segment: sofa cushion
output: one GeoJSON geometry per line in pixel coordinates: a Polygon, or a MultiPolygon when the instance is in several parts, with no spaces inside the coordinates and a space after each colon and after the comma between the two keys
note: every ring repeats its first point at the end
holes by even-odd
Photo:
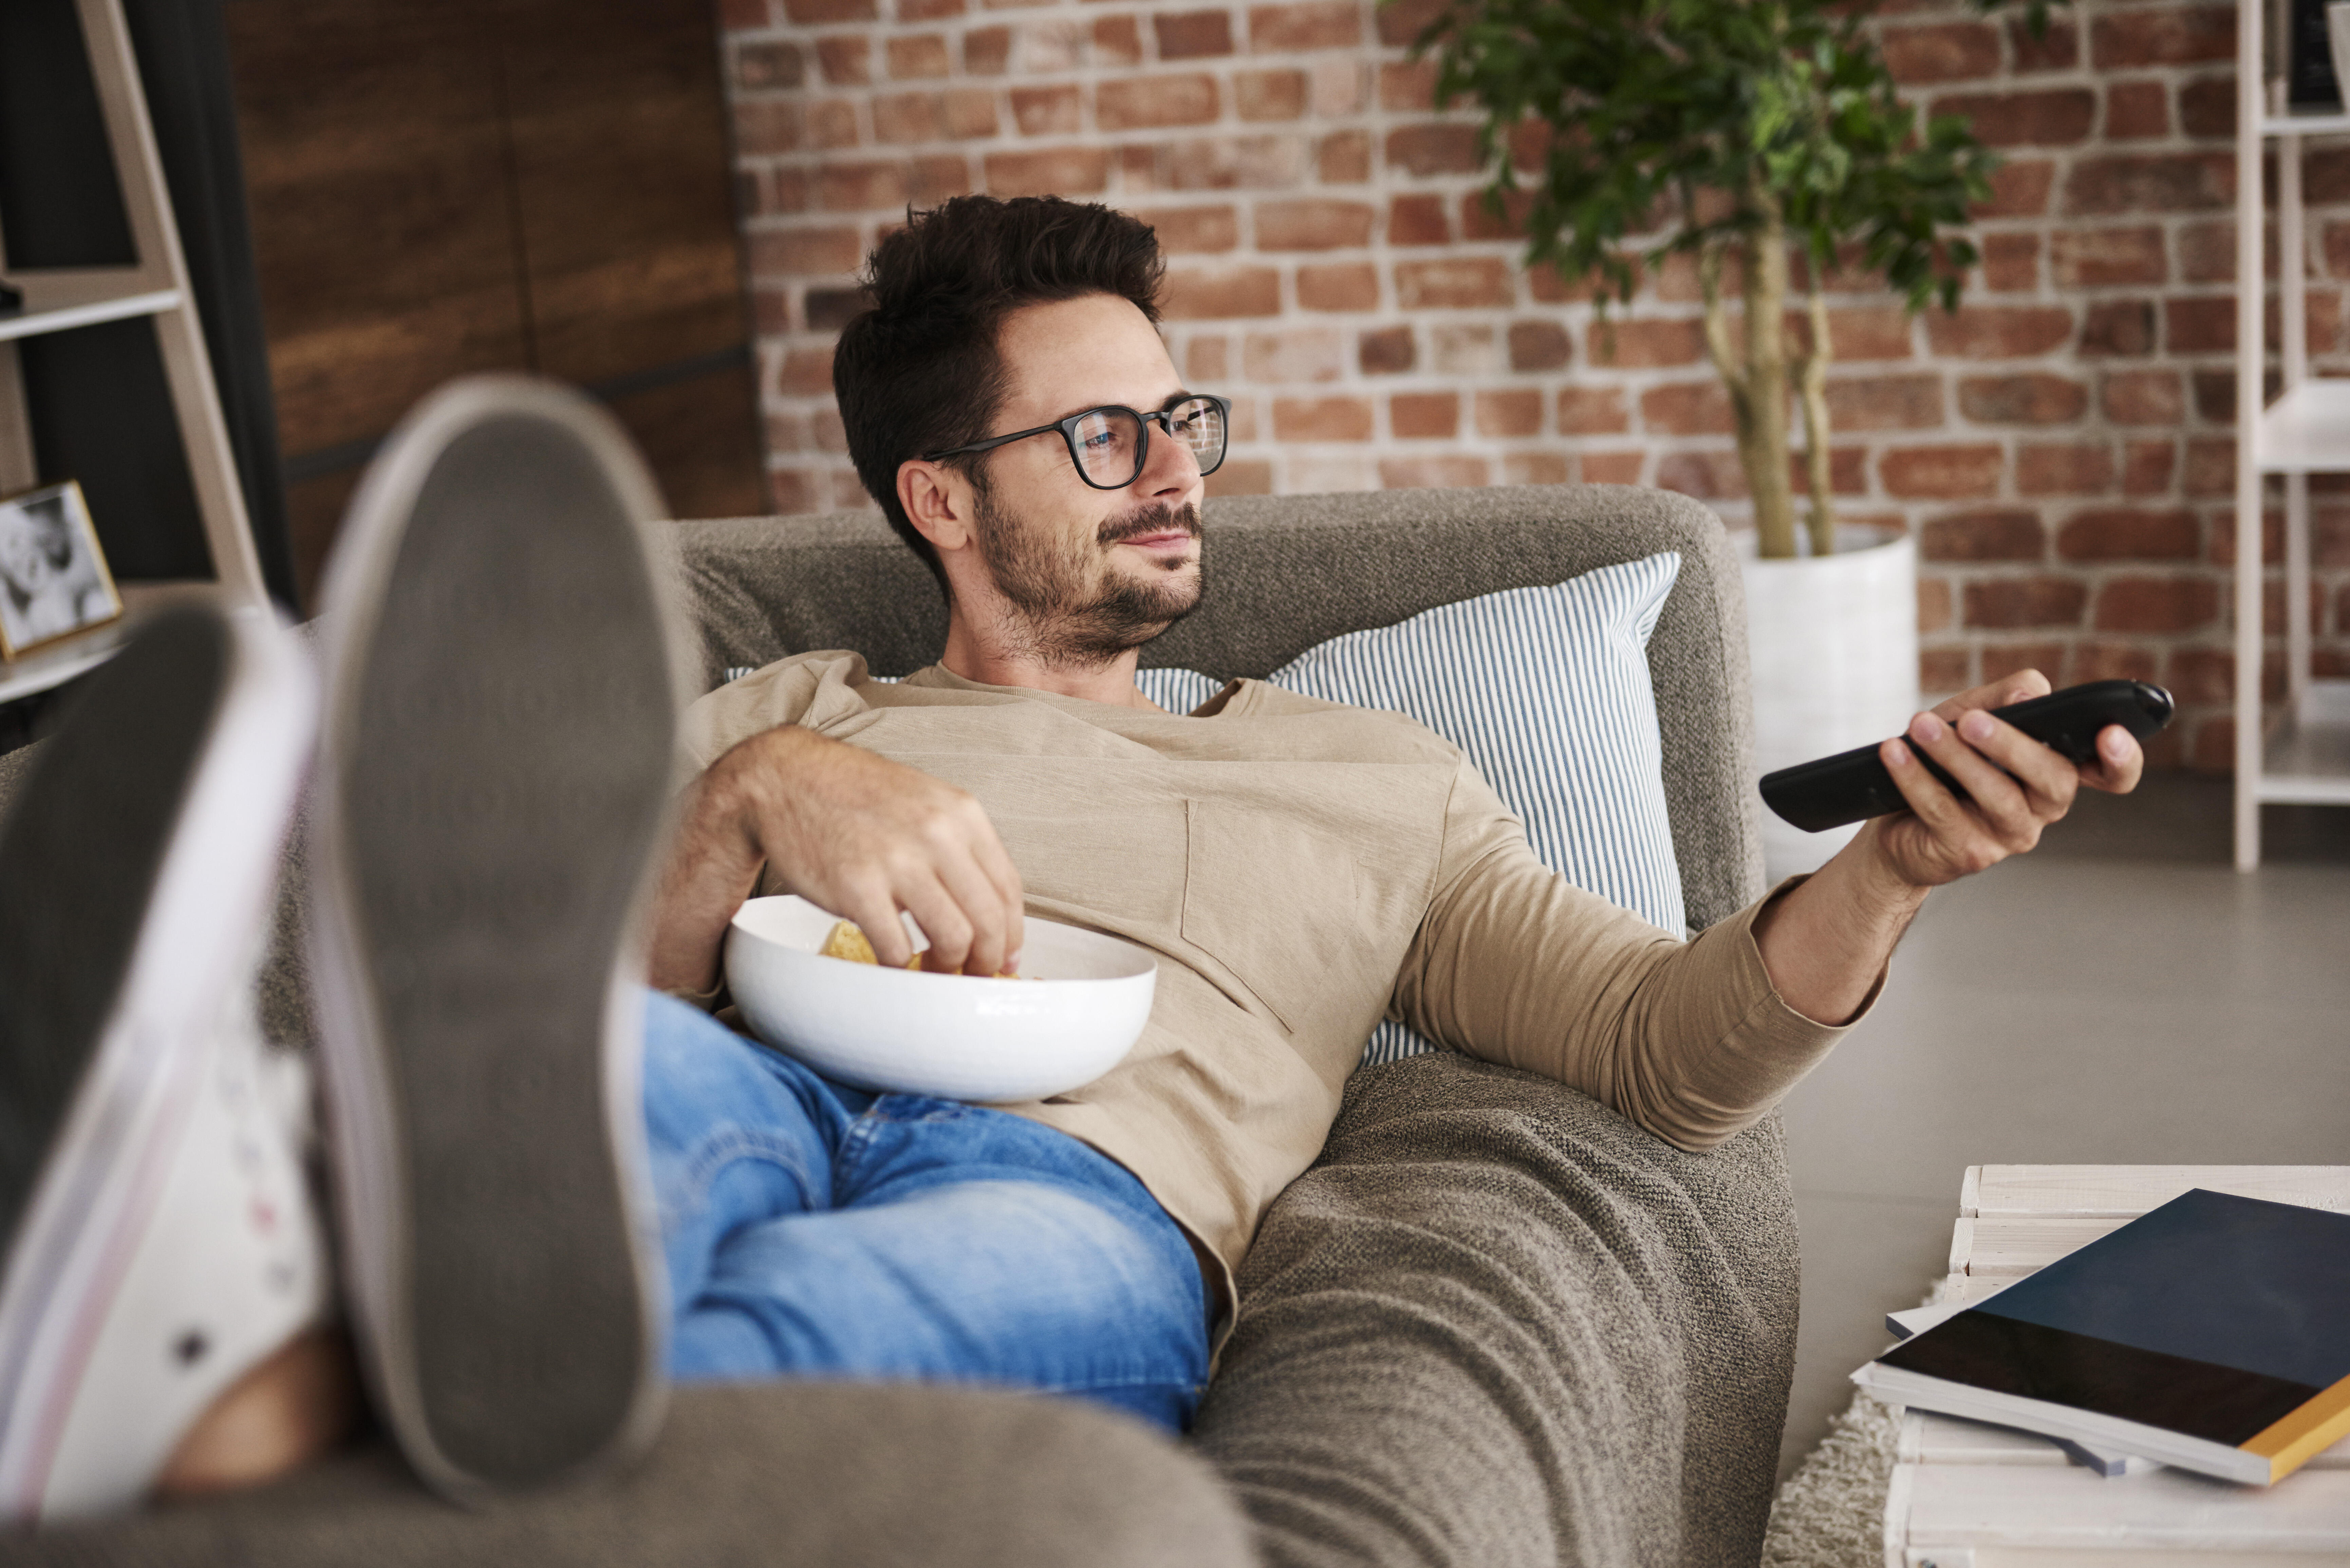
{"type": "MultiPolygon", "coordinates": [[[[1502,591],[1433,608],[1392,626],[1349,633],[1311,648],[1266,677],[1271,683],[1315,698],[1407,714],[1460,747],[1525,825],[1532,849],[1547,867],[1679,937],[1687,934],[1680,878],[1663,787],[1659,727],[1645,648],[1680,566],[1677,552],[1595,569],[1561,584],[1502,591]]],[[[1188,713],[1218,690],[1222,682],[1201,671],[1162,669],[1138,670],[1137,684],[1159,707],[1188,713]]],[[[1374,1030],[1362,1059],[1367,1066],[1437,1048],[1406,1025],[1390,1020],[1374,1030]]]]}

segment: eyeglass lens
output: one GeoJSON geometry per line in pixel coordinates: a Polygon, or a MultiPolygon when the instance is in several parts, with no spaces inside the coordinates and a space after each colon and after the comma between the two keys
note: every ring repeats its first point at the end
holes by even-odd
{"type": "MultiPolygon", "coordinates": [[[[1142,464],[1142,421],[1123,410],[1097,410],[1082,416],[1072,429],[1072,446],[1087,480],[1101,488],[1123,488],[1139,478],[1142,464]]],[[[1215,402],[1197,398],[1177,405],[1166,413],[1169,431],[1190,449],[1203,472],[1215,467],[1222,453],[1227,440],[1223,416],[1215,402]]]]}

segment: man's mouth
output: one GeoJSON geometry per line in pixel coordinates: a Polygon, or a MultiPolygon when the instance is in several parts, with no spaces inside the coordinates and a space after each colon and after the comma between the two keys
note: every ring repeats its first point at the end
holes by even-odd
{"type": "Polygon", "coordinates": [[[1122,527],[1105,531],[1101,541],[1104,545],[1127,545],[1148,550],[1180,549],[1198,536],[1197,511],[1188,507],[1177,512],[1163,509],[1131,519],[1122,527]]]}

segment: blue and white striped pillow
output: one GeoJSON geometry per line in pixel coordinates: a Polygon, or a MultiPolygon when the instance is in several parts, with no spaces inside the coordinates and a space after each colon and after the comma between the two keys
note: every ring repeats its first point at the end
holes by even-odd
{"type": "MultiPolygon", "coordinates": [[[[1676,552],[1593,571],[1559,585],[1501,592],[1432,609],[1392,627],[1347,634],[1309,650],[1268,677],[1272,683],[1313,698],[1406,713],[1460,747],[1525,825],[1534,854],[1552,870],[1679,937],[1686,936],[1686,917],[1661,780],[1661,751],[1645,649],[1681,563],[1676,552]]],[[[1221,689],[1222,681],[1193,670],[1138,670],[1136,681],[1149,699],[1173,712],[1187,713],[1221,689]]],[[[1377,1064],[1436,1048],[1405,1025],[1382,1022],[1367,1045],[1362,1064],[1377,1064]]]]}

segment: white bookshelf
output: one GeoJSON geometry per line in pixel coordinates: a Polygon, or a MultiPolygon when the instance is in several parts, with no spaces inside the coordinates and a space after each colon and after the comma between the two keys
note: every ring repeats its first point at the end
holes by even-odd
{"type": "MultiPolygon", "coordinates": [[[[22,311],[0,318],[0,496],[34,487],[39,482],[16,344],[27,338],[126,319],[152,320],[218,589],[232,605],[265,605],[266,592],[188,277],[137,66],[119,0],[75,0],[138,261],[137,266],[17,270],[5,266],[5,235],[0,234],[0,274],[26,295],[22,311]]],[[[103,661],[120,643],[120,622],[0,662],[0,702],[60,685],[103,661]]],[[[127,620],[151,600],[183,590],[183,584],[123,584],[127,620]]]]}

